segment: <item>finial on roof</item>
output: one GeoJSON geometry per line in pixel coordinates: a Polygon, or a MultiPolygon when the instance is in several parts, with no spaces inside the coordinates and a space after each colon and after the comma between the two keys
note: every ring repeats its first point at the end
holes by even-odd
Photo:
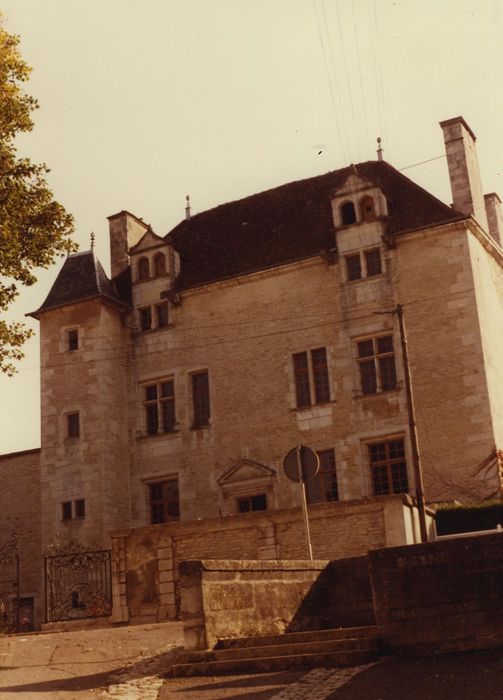
{"type": "Polygon", "coordinates": [[[186,195],[186,205],[185,210],[186,220],[189,220],[191,217],[190,196],[188,195],[186,195]]]}
{"type": "Polygon", "coordinates": [[[383,159],[383,150],[381,146],[381,141],[382,141],[381,137],[378,137],[377,140],[378,147],[377,151],[377,155],[378,161],[382,161],[383,159]]]}
{"type": "Polygon", "coordinates": [[[94,232],[91,232],[90,236],[91,250],[92,251],[94,250],[95,240],[95,236],[94,232]]]}

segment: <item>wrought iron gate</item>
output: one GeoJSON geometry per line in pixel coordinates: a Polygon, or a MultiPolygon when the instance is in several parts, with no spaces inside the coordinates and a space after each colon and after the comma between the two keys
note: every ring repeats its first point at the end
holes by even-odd
{"type": "Polygon", "coordinates": [[[101,550],[87,551],[83,550],[69,552],[45,557],[46,599],[46,618],[48,622],[108,616],[112,609],[111,566],[111,550],[101,550]]]}
{"type": "Polygon", "coordinates": [[[18,631],[19,591],[19,561],[17,545],[17,537],[15,534],[11,541],[0,548],[0,633],[10,633],[18,631]]]}

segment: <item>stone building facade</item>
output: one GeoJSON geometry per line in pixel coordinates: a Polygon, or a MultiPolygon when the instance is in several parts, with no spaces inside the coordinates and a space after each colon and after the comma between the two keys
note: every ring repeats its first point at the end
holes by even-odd
{"type": "Polygon", "coordinates": [[[308,489],[308,503],[367,499],[397,493],[415,493],[400,331],[396,311],[399,303],[404,310],[426,501],[479,500],[501,493],[501,467],[498,455],[503,443],[503,367],[500,360],[503,313],[503,252],[499,241],[502,224],[499,197],[482,193],[473,133],[461,117],[442,122],[454,205],[443,204],[384,161],[370,161],[280,187],[189,216],[164,237],[156,235],[143,220],[124,210],[110,217],[111,278],[90,251],[68,256],[45,302],[32,314],[40,321],[42,394],[42,441],[40,455],[41,547],[75,539],[87,545],[107,543],[111,531],[179,520],[185,521],[291,508],[300,505],[299,489],[283,475],[282,458],[294,446],[305,443],[318,452],[322,469],[308,489]]]}

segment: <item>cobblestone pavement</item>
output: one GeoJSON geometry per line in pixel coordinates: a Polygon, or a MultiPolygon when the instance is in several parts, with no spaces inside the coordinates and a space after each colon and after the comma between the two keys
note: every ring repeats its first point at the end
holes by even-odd
{"type": "Polygon", "coordinates": [[[315,669],[303,676],[299,680],[272,697],[270,700],[324,700],[330,696],[335,690],[341,687],[356,675],[362,671],[367,669],[375,664],[372,663],[354,667],[334,669],[327,669],[321,668],[315,669]]]}

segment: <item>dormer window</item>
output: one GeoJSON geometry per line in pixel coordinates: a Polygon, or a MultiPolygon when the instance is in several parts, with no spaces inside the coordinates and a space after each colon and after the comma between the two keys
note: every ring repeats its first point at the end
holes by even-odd
{"type": "Polygon", "coordinates": [[[150,275],[150,267],[148,258],[142,256],[138,262],[138,281],[145,281],[149,279],[150,275]]]}
{"type": "Polygon", "coordinates": [[[164,253],[157,253],[154,258],[154,277],[163,277],[166,273],[166,259],[164,253]]]}
{"type": "Polygon", "coordinates": [[[340,208],[341,215],[342,225],[347,225],[351,224],[356,223],[357,219],[356,218],[356,213],[354,205],[352,202],[345,202],[340,208]]]}
{"type": "Polygon", "coordinates": [[[361,219],[366,222],[375,220],[376,216],[375,211],[374,199],[370,196],[366,196],[362,198],[360,205],[361,211],[361,219]]]}

